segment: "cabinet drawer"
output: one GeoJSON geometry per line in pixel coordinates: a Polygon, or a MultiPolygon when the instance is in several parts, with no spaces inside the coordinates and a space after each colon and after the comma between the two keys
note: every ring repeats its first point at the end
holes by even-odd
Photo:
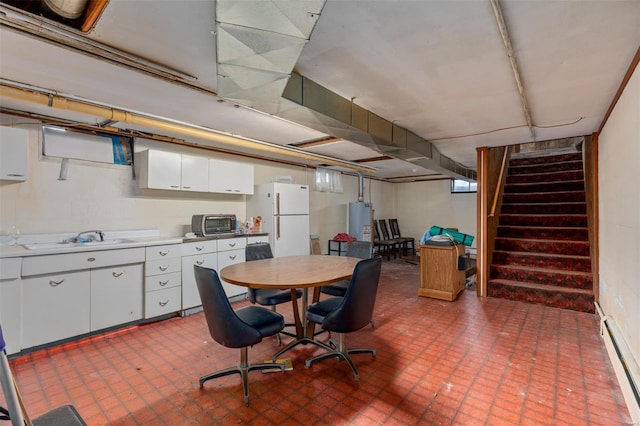
{"type": "Polygon", "coordinates": [[[191,255],[209,253],[217,251],[217,240],[207,240],[198,242],[184,243],[182,245],[182,256],[187,256],[191,255]]]}
{"type": "Polygon", "coordinates": [[[158,260],[168,258],[177,257],[181,257],[182,253],[181,244],[173,244],[169,245],[163,245],[146,247],[146,260],[158,260]]]}
{"type": "Polygon", "coordinates": [[[174,273],[154,275],[155,276],[149,276],[145,278],[145,292],[155,291],[160,290],[167,288],[176,287],[181,285],[181,272],[174,272],[174,273]]]}
{"type": "Polygon", "coordinates": [[[247,244],[250,244],[264,242],[269,242],[268,235],[263,235],[265,236],[255,236],[247,237],[247,244]]]}
{"type": "Polygon", "coordinates": [[[246,238],[234,238],[222,239],[218,240],[218,251],[236,250],[240,249],[244,250],[246,243],[246,238]]]}
{"type": "Polygon", "coordinates": [[[136,248],[82,252],[55,255],[33,256],[23,258],[22,269],[22,276],[40,275],[50,273],[105,267],[113,265],[123,265],[144,262],[145,256],[145,248],[136,248]]]}
{"type": "Polygon", "coordinates": [[[150,318],[179,311],[181,307],[181,292],[180,287],[174,287],[146,293],[145,294],[145,318],[150,318]]]}
{"type": "Polygon", "coordinates": [[[0,261],[0,279],[16,279],[20,277],[21,266],[22,262],[22,258],[2,258],[0,261]]]}
{"type": "Polygon", "coordinates": [[[148,261],[146,262],[145,271],[145,276],[151,276],[161,274],[165,274],[177,272],[181,272],[181,258],[168,258],[168,259],[148,261]]]}

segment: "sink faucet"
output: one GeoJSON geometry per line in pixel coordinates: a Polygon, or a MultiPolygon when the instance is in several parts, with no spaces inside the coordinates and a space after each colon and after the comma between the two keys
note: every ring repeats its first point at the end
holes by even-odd
{"type": "MultiPolygon", "coordinates": [[[[72,239],[76,242],[81,242],[81,236],[85,234],[88,234],[93,233],[98,235],[100,239],[100,241],[104,241],[104,233],[100,230],[88,230],[90,231],[85,231],[81,232],[74,238],[72,239]]],[[[91,239],[95,241],[95,238],[91,239]]]]}

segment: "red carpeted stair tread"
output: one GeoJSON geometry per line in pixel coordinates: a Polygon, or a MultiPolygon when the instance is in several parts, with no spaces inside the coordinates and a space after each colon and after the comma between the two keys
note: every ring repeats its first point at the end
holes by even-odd
{"type": "Polygon", "coordinates": [[[515,226],[526,226],[535,227],[539,226],[554,227],[583,228],[587,227],[587,214],[513,214],[505,213],[499,215],[499,221],[500,225],[515,226]]]}
{"type": "Polygon", "coordinates": [[[560,191],[550,192],[520,193],[504,193],[503,198],[503,203],[519,203],[540,204],[566,202],[585,202],[586,200],[584,188],[580,190],[560,191]]]}
{"type": "Polygon", "coordinates": [[[488,281],[493,284],[498,284],[515,287],[524,288],[532,288],[546,291],[567,293],[574,294],[579,294],[592,295],[594,294],[592,289],[573,288],[567,287],[557,286],[545,284],[539,284],[531,282],[523,282],[511,280],[503,279],[492,279],[488,281]]]}
{"type": "Polygon", "coordinates": [[[574,271],[514,265],[504,265],[492,264],[490,267],[490,273],[491,279],[505,279],[517,281],[530,282],[576,288],[593,288],[593,276],[591,272],[574,271]]]}
{"type": "Polygon", "coordinates": [[[554,203],[503,203],[501,210],[501,214],[580,214],[586,212],[586,202],[556,202],[554,203]]]}
{"type": "Polygon", "coordinates": [[[570,161],[538,164],[516,165],[512,164],[508,167],[508,175],[534,175],[540,173],[559,172],[568,171],[583,170],[582,164],[582,160],[574,160],[570,161]]]}
{"type": "Polygon", "coordinates": [[[499,225],[497,229],[497,237],[510,237],[524,239],[536,238],[541,239],[559,241],[588,241],[588,228],[582,227],[553,227],[531,226],[525,226],[499,225]]]}
{"type": "Polygon", "coordinates": [[[487,295],[491,297],[497,297],[517,301],[531,303],[565,309],[569,309],[582,312],[595,313],[595,297],[592,291],[581,289],[554,288],[553,286],[548,286],[505,280],[490,280],[487,295]]]}
{"type": "Polygon", "coordinates": [[[509,170],[509,174],[506,178],[506,183],[509,184],[543,182],[547,183],[554,182],[584,180],[584,175],[582,169],[577,170],[569,170],[547,171],[542,173],[530,174],[511,174],[512,170],[509,170]]]}
{"type": "Polygon", "coordinates": [[[495,246],[496,250],[513,251],[540,252],[546,252],[552,254],[557,254],[578,255],[589,256],[590,250],[588,241],[554,240],[550,240],[535,238],[527,238],[497,237],[495,241],[495,246]]]}
{"type": "Polygon", "coordinates": [[[497,265],[516,265],[532,267],[548,267],[549,269],[591,272],[591,258],[587,255],[576,255],[556,254],[545,252],[519,251],[493,250],[493,263],[497,265]]]}
{"type": "Polygon", "coordinates": [[[554,155],[547,156],[529,157],[521,157],[517,158],[515,157],[511,159],[509,165],[512,166],[537,165],[544,164],[565,163],[574,161],[578,161],[582,162],[582,152],[576,152],[574,153],[569,153],[554,155]]]}
{"type": "Polygon", "coordinates": [[[584,180],[562,180],[564,181],[542,182],[505,183],[504,188],[504,194],[538,193],[576,191],[584,190],[584,180]]]}

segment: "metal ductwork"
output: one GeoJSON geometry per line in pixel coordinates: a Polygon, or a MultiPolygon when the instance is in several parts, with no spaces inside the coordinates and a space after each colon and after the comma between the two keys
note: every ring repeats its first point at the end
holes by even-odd
{"type": "Polygon", "coordinates": [[[300,74],[293,73],[293,69],[304,46],[307,42],[324,6],[325,0],[270,0],[217,0],[216,12],[218,95],[235,102],[291,121],[341,139],[362,145],[386,155],[410,162],[422,167],[462,179],[476,179],[476,172],[460,165],[442,154],[428,141],[334,93],[300,74]]]}

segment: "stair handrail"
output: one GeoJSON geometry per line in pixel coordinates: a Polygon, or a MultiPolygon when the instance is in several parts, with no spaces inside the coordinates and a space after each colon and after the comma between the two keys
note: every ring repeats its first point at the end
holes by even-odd
{"type": "Polygon", "coordinates": [[[500,186],[502,183],[508,156],[509,150],[507,146],[504,151],[503,156],[502,162],[498,179],[496,185],[492,206],[489,217],[494,217],[500,191],[499,190],[500,186]]]}

